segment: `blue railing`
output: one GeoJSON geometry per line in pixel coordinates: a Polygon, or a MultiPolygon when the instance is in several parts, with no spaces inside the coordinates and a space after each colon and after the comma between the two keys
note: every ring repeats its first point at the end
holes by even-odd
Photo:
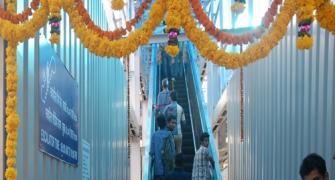
{"type": "Polygon", "coordinates": [[[157,58],[156,60],[158,45],[156,44],[152,44],[151,58],[150,79],[149,84],[148,105],[148,111],[146,125],[146,136],[145,147],[143,175],[143,180],[149,180],[153,179],[152,169],[151,158],[149,154],[151,137],[153,133],[155,130],[155,114],[153,109],[153,105],[154,105],[156,101],[157,87],[157,58]]]}
{"type": "Polygon", "coordinates": [[[193,45],[191,42],[187,42],[187,48],[189,56],[190,67],[191,67],[194,83],[195,87],[196,99],[197,99],[198,107],[201,119],[201,124],[203,132],[207,132],[210,136],[209,141],[210,139],[209,150],[212,155],[215,162],[215,169],[213,174],[215,180],[222,180],[222,176],[221,175],[219,162],[218,158],[218,154],[216,150],[214,138],[212,131],[211,124],[211,120],[209,117],[208,113],[207,106],[205,102],[202,90],[199,71],[197,70],[196,59],[196,52],[193,45]]]}

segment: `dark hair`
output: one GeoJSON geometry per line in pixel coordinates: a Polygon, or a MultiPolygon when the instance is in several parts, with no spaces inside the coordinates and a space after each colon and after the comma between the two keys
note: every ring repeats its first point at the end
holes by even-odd
{"type": "Polygon", "coordinates": [[[204,133],[202,133],[200,137],[200,141],[203,142],[205,138],[209,138],[209,134],[206,132],[204,133]]]}
{"type": "Polygon", "coordinates": [[[325,160],[322,157],[315,153],[311,153],[313,154],[310,154],[306,157],[304,158],[302,163],[300,167],[300,175],[304,180],[304,177],[311,173],[311,171],[316,170],[323,176],[325,176],[327,172],[325,160]]]}
{"type": "Polygon", "coordinates": [[[158,125],[160,128],[161,129],[165,128],[166,124],[164,115],[160,114],[156,117],[156,121],[158,125]]]}
{"type": "Polygon", "coordinates": [[[162,82],[162,86],[163,88],[167,88],[168,86],[168,79],[163,79],[162,82]]]}
{"type": "Polygon", "coordinates": [[[172,101],[176,101],[177,99],[177,92],[176,91],[172,91],[170,94],[170,97],[172,101]]]}
{"type": "Polygon", "coordinates": [[[175,158],[175,165],[179,167],[182,167],[183,165],[183,160],[184,162],[183,155],[184,154],[180,153],[176,155],[175,158]]]}
{"type": "Polygon", "coordinates": [[[166,120],[168,122],[169,122],[174,119],[175,120],[176,120],[176,116],[172,115],[169,115],[166,120]]]}

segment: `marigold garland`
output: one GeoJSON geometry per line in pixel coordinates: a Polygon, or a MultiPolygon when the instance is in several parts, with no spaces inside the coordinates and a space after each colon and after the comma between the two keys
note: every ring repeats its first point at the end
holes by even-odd
{"type": "Polygon", "coordinates": [[[179,2],[179,0],[167,0],[167,16],[165,20],[165,21],[167,25],[166,31],[169,33],[169,39],[167,47],[166,46],[165,50],[171,57],[175,57],[179,52],[178,43],[178,39],[179,29],[181,25],[181,15],[182,14],[178,13],[182,11],[182,7],[179,2]]]}
{"type": "Polygon", "coordinates": [[[149,7],[149,3],[151,3],[151,0],[147,0],[143,2],[137,10],[134,18],[126,22],[126,26],[125,28],[121,27],[116,29],[112,31],[105,31],[103,30],[93,22],[93,21],[85,8],[82,0],[75,0],[75,6],[85,23],[88,27],[89,28],[95,32],[101,37],[106,37],[110,40],[116,40],[122,38],[122,36],[127,34],[127,31],[130,32],[138,21],[142,18],[145,11],[149,7]]]}
{"type": "Polygon", "coordinates": [[[286,0],[284,4],[281,9],[281,12],[276,19],[266,35],[258,42],[248,47],[246,51],[242,53],[228,53],[223,49],[219,49],[216,43],[212,42],[209,36],[198,28],[197,27],[192,16],[190,8],[190,4],[185,0],[181,0],[180,2],[184,8],[182,12],[183,21],[182,23],[185,30],[187,36],[195,45],[199,50],[200,54],[214,63],[230,68],[236,68],[241,67],[255,61],[255,60],[263,58],[267,56],[271,49],[277,45],[279,41],[285,34],[287,30],[287,26],[293,16],[296,9],[296,5],[294,0],[286,0]]]}
{"type": "MultiPolygon", "coordinates": [[[[71,23],[73,26],[77,35],[85,46],[94,53],[100,56],[107,56],[122,57],[128,55],[133,52],[141,45],[147,43],[155,28],[160,22],[167,10],[168,13],[166,18],[169,32],[173,29],[178,29],[182,26],[184,27],[186,34],[199,50],[200,54],[217,64],[225,66],[229,68],[237,68],[243,66],[266,56],[278,43],[281,38],[286,34],[287,26],[296,10],[298,10],[299,31],[304,35],[297,39],[297,46],[303,48],[311,47],[313,42],[306,32],[311,28],[306,25],[310,25],[313,19],[312,12],[316,7],[318,21],[323,28],[335,33],[335,6],[328,0],[315,0],[315,5],[313,0],[300,0],[298,6],[295,4],[295,0],[286,0],[281,10],[268,32],[259,42],[252,45],[243,53],[228,53],[223,49],[219,49],[216,43],[212,42],[208,34],[197,27],[192,15],[190,4],[187,0],[157,0],[153,5],[148,18],[140,29],[130,33],[127,38],[116,40],[112,40],[104,33],[99,33],[84,21],[85,18],[77,8],[74,0],[48,0],[41,0],[41,6],[37,9],[39,1],[35,0],[33,5],[22,13],[16,14],[15,6],[17,0],[7,0],[8,6],[8,12],[0,8],[0,36],[9,42],[6,51],[6,89],[7,93],[6,102],[6,123],[5,127],[7,134],[6,138],[5,151],[7,158],[6,162],[7,166],[5,173],[6,179],[13,180],[17,178],[16,164],[17,131],[19,124],[19,117],[16,111],[17,99],[16,95],[18,78],[17,72],[16,55],[17,44],[30,38],[35,36],[36,32],[47,23],[49,12],[49,3],[50,7],[51,17],[60,17],[60,9],[62,5],[69,15],[71,23]],[[33,14],[31,9],[36,10],[33,14]],[[31,14],[32,18],[27,20],[31,14]]],[[[177,54],[179,50],[178,46],[167,46],[165,49],[171,54],[177,54]]],[[[206,28],[209,32],[219,34],[211,25],[206,28]]],[[[263,25],[268,28],[271,21],[271,16],[270,16],[263,25]]],[[[51,41],[55,42],[59,41],[59,36],[52,36],[51,41]]],[[[127,24],[127,30],[131,29],[132,21],[127,24]]],[[[259,31],[255,36],[260,37],[263,32],[259,31]]],[[[273,17],[275,12],[269,13],[273,17]]],[[[251,40],[248,36],[245,41],[251,40]]],[[[54,28],[59,27],[54,23],[54,28]]],[[[123,34],[126,29],[121,29],[123,34]]],[[[244,40],[240,40],[237,42],[244,42],[244,40]]],[[[278,2],[282,0],[274,0],[278,2]]]]}
{"type": "Polygon", "coordinates": [[[153,31],[159,24],[164,15],[166,9],[166,5],[163,0],[157,0],[152,6],[148,19],[144,23],[142,27],[137,30],[130,33],[127,38],[112,41],[105,37],[101,37],[96,33],[87,27],[87,25],[83,22],[82,18],[79,14],[78,10],[75,8],[74,4],[68,1],[68,2],[64,4],[64,9],[68,14],[70,18],[71,23],[78,37],[86,48],[93,52],[97,55],[104,56],[123,57],[135,51],[141,45],[148,43],[153,31]]]}
{"type": "Polygon", "coordinates": [[[6,104],[6,123],[5,127],[7,135],[6,140],[6,144],[5,153],[7,157],[7,167],[5,172],[5,176],[7,180],[15,180],[17,173],[15,168],[16,162],[16,153],[17,131],[19,123],[19,117],[16,111],[17,99],[16,95],[17,91],[17,87],[18,77],[17,72],[16,55],[16,51],[17,43],[9,42],[8,46],[6,50],[6,89],[7,93],[6,104]]]}
{"type": "Polygon", "coordinates": [[[50,10],[49,23],[51,26],[51,31],[50,29],[51,36],[49,40],[52,44],[54,44],[59,43],[60,37],[60,26],[61,16],[60,12],[62,4],[62,1],[60,0],[48,0],[50,10]]]}
{"type": "Polygon", "coordinates": [[[0,36],[6,40],[8,41],[15,42],[22,42],[28,39],[29,38],[35,37],[37,31],[47,23],[48,19],[49,10],[47,0],[41,0],[41,2],[42,6],[38,9],[36,10],[31,19],[21,24],[15,24],[7,20],[1,19],[0,20],[0,36]]]}
{"type": "Polygon", "coordinates": [[[313,45],[313,39],[311,35],[310,36],[311,22],[312,24],[314,18],[313,15],[313,11],[315,6],[314,1],[315,0],[299,0],[297,1],[298,5],[297,14],[299,31],[296,45],[298,49],[308,49],[312,47],[313,45]]]}
{"type": "Polygon", "coordinates": [[[8,9],[9,13],[14,14],[16,14],[16,0],[7,0],[5,1],[7,6],[7,11],[8,9]]]}
{"type": "Polygon", "coordinates": [[[316,18],[319,23],[321,27],[329,31],[334,35],[335,35],[335,4],[331,3],[330,0],[315,0],[316,8],[316,18]]]}
{"type": "Polygon", "coordinates": [[[172,57],[176,57],[178,55],[179,51],[179,47],[175,45],[167,45],[164,50],[167,52],[165,53],[167,53],[172,57]]]}
{"type": "Polygon", "coordinates": [[[5,10],[0,6],[0,19],[5,19],[10,21],[15,24],[18,24],[28,20],[28,17],[32,15],[32,11],[37,9],[40,3],[39,0],[34,0],[30,3],[30,7],[25,8],[23,12],[18,14],[14,14],[10,12],[5,10]]]}
{"type": "Polygon", "coordinates": [[[262,25],[249,32],[245,33],[241,35],[235,35],[224,32],[223,32],[218,28],[214,25],[214,24],[209,18],[202,8],[202,5],[199,0],[189,0],[190,3],[192,7],[198,21],[205,29],[209,34],[216,38],[216,40],[221,42],[221,43],[237,45],[244,44],[253,43],[255,39],[256,39],[260,38],[265,31],[265,29],[269,27],[272,22],[274,21],[276,14],[277,16],[278,7],[282,2],[282,0],[273,0],[270,7],[264,15],[262,19],[262,25]]]}
{"type": "Polygon", "coordinates": [[[122,0],[112,0],[112,9],[115,10],[122,10],[124,6],[124,1],[122,0]]]}

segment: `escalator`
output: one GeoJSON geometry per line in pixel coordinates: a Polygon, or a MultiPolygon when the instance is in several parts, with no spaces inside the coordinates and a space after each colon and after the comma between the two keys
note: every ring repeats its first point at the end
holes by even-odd
{"type": "MultiPolygon", "coordinates": [[[[210,120],[207,113],[207,108],[205,104],[201,89],[200,75],[196,71],[196,65],[194,53],[191,44],[187,44],[189,56],[188,63],[183,65],[183,76],[175,78],[174,89],[178,94],[177,103],[183,107],[185,115],[186,123],[182,127],[183,140],[182,145],[182,152],[184,156],[184,167],[185,171],[192,172],[193,165],[193,161],[196,150],[200,147],[200,143],[199,139],[202,133],[207,131],[210,135],[210,141],[209,150],[214,159],[216,168],[213,172],[213,179],[218,180],[222,179],[219,166],[216,149],[215,148],[213,135],[211,132],[210,120]]],[[[149,105],[155,102],[157,94],[160,89],[160,82],[162,76],[156,63],[156,55],[152,54],[152,59],[151,76],[150,80],[151,88],[149,86],[149,105]]],[[[150,143],[146,143],[145,150],[143,180],[151,180],[153,176],[151,162],[149,155],[150,143]]],[[[154,120],[155,118],[151,108],[149,109],[147,126],[151,127],[149,132],[146,133],[151,136],[155,129],[154,120]]],[[[158,52],[153,50],[152,53],[160,53],[158,52]]]]}
{"type": "Polygon", "coordinates": [[[191,118],[189,108],[189,103],[188,98],[187,89],[185,81],[185,76],[177,78],[176,79],[174,86],[178,96],[177,101],[179,105],[183,107],[185,116],[186,122],[185,124],[182,124],[182,133],[183,137],[182,142],[182,152],[184,156],[184,169],[189,172],[192,172],[194,155],[195,155],[195,149],[192,130],[191,118]]]}

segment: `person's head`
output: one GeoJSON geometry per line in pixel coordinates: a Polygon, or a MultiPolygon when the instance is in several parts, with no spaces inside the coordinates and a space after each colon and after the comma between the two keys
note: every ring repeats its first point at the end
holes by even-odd
{"type": "Polygon", "coordinates": [[[313,153],[304,158],[302,163],[300,167],[300,175],[303,180],[328,180],[328,172],[327,172],[325,160],[320,156],[317,154],[313,153]]]}
{"type": "Polygon", "coordinates": [[[183,167],[183,163],[184,159],[183,160],[183,155],[184,154],[180,153],[176,155],[175,158],[175,166],[181,168],[183,167]]]}
{"type": "Polygon", "coordinates": [[[166,125],[166,121],[164,116],[165,115],[159,114],[156,119],[156,121],[160,129],[164,129],[166,125]]]}
{"type": "Polygon", "coordinates": [[[203,145],[204,147],[208,147],[209,143],[209,135],[206,131],[205,133],[202,133],[201,137],[200,135],[200,139],[201,145],[203,145]]]}
{"type": "Polygon", "coordinates": [[[176,91],[173,91],[170,93],[170,97],[171,101],[177,101],[177,95],[176,91]]]}
{"type": "Polygon", "coordinates": [[[167,128],[171,131],[173,131],[176,126],[176,117],[173,115],[169,115],[167,118],[166,122],[167,124],[167,128]]]}
{"type": "Polygon", "coordinates": [[[162,85],[163,89],[167,89],[168,87],[168,79],[163,79],[162,81],[162,85]]]}

